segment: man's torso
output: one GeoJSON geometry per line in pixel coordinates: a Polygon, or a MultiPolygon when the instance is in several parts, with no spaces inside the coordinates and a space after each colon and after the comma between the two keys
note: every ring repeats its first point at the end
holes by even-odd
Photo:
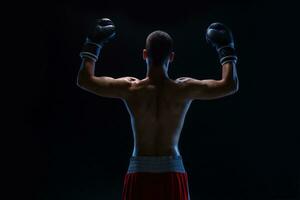
{"type": "Polygon", "coordinates": [[[186,113],[192,101],[184,99],[180,93],[180,85],[174,80],[167,79],[158,83],[153,82],[146,78],[142,80],[136,80],[133,84],[131,95],[124,101],[131,117],[131,121],[134,139],[134,147],[133,156],[138,156],[147,155],[151,156],[170,155],[180,155],[178,148],[178,144],[186,113]]]}

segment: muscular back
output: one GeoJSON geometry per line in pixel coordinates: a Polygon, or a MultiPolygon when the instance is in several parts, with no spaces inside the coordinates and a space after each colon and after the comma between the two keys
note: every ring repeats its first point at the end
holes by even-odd
{"type": "Polygon", "coordinates": [[[235,93],[238,89],[238,82],[235,65],[234,63],[227,63],[222,66],[222,79],[218,80],[214,80],[210,79],[202,80],[186,77],[179,78],[175,81],[167,78],[155,78],[160,81],[152,81],[147,77],[141,80],[131,77],[127,77],[115,78],[103,76],[99,77],[93,75],[95,62],[88,60],[83,60],[81,71],[79,71],[77,84],[83,89],[103,97],[116,98],[122,99],[125,103],[128,109],[131,119],[134,138],[134,148],[133,155],[179,155],[178,143],[185,116],[192,100],[200,99],[205,100],[220,98],[235,93]]]}
{"type": "Polygon", "coordinates": [[[136,80],[131,88],[131,94],[124,102],[129,112],[134,136],[134,150],[133,155],[179,155],[178,147],[178,143],[183,125],[185,116],[190,105],[191,101],[183,99],[179,93],[180,87],[175,81],[168,79],[163,80],[158,83],[153,83],[148,79],[136,80]]]}

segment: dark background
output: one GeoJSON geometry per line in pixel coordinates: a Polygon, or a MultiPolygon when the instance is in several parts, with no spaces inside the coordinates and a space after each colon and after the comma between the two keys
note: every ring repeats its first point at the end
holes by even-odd
{"type": "Polygon", "coordinates": [[[297,11],[294,5],[273,2],[201,1],[194,2],[188,1],[146,1],[132,2],[100,1],[64,2],[57,3],[41,2],[27,10],[26,21],[22,28],[28,36],[27,45],[22,47],[28,61],[20,70],[23,79],[18,84],[18,95],[22,97],[22,101],[16,105],[22,112],[19,116],[21,123],[13,126],[21,131],[20,144],[13,150],[20,161],[16,167],[16,175],[24,181],[17,181],[25,193],[38,200],[70,199],[74,200],[111,199],[121,199],[123,177],[126,172],[133,145],[129,116],[121,100],[101,98],[82,90],[76,86],[76,76],[81,62],[79,53],[88,31],[92,26],[95,19],[105,17],[112,19],[117,27],[117,38],[103,49],[100,60],[96,67],[96,74],[116,77],[127,76],[144,77],[146,70],[141,54],[147,34],[158,29],[165,30],[174,38],[176,55],[174,63],[170,67],[170,77],[190,76],[198,79],[219,78],[221,71],[215,52],[205,42],[205,30],[210,23],[217,21],[227,24],[233,31],[239,56],[238,71],[241,89],[235,95],[212,101],[195,101],[191,106],[182,132],[180,148],[189,177],[191,199],[274,199],[278,200],[299,199],[300,175],[298,128],[299,115],[297,103],[298,84],[297,57],[299,50],[296,40],[299,23],[295,22],[297,11]]]}

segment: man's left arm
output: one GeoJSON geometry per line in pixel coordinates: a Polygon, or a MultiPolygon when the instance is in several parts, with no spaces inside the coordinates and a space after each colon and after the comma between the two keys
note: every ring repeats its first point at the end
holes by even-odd
{"type": "Polygon", "coordinates": [[[102,76],[97,78],[94,73],[95,64],[99,58],[100,52],[105,44],[111,39],[115,36],[115,27],[113,23],[110,19],[104,18],[97,21],[97,23],[92,32],[89,33],[87,38],[80,53],[82,59],[82,63],[78,74],[77,83],[78,86],[88,91],[104,97],[120,98],[125,99],[128,97],[132,84],[136,79],[132,77],[126,77],[114,79],[115,78],[102,76]]]}
{"type": "Polygon", "coordinates": [[[103,97],[118,98],[125,99],[129,96],[133,82],[137,80],[136,78],[132,77],[127,77],[115,78],[104,76],[97,77],[94,74],[95,61],[88,59],[84,59],[82,62],[78,75],[77,81],[77,85],[81,88],[95,94],[103,97]]]}

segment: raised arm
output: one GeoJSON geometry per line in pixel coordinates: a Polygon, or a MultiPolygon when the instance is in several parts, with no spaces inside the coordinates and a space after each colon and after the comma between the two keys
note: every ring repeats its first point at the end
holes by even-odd
{"type": "Polygon", "coordinates": [[[207,41],[215,48],[218,54],[219,60],[222,66],[222,78],[219,80],[214,80],[210,79],[204,80],[199,80],[191,78],[185,77],[177,79],[178,84],[180,85],[181,91],[184,97],[185,98],[193,100],[194,99],[201,99],[206,100],[219,98],[235,93],[238,89],[238,78],[236,68],[236,64],[237,58],[235,50],[234,45],[233,37],[231,31],[224,25],[220,23],[213,23],[208,27],[206,37],[207,41]]]}
{"type": "Polygon", "coordinates": [[[115,78],[103,76],[97,77],[94,74],[95,63],[97,62],[100,52],[105,43],[115,36],[115,28],[111,20],[105,18],[98,21],[98,23],[93,32],[90,33],[87,38],[82,50],[80,54],[82,58],[82,63],[78,75],[77,81],[77,85],[83,89],[103,97],[120,98],[125,99],[128,97],[132,85],[137,79],[130,77],[115,78]]]}

